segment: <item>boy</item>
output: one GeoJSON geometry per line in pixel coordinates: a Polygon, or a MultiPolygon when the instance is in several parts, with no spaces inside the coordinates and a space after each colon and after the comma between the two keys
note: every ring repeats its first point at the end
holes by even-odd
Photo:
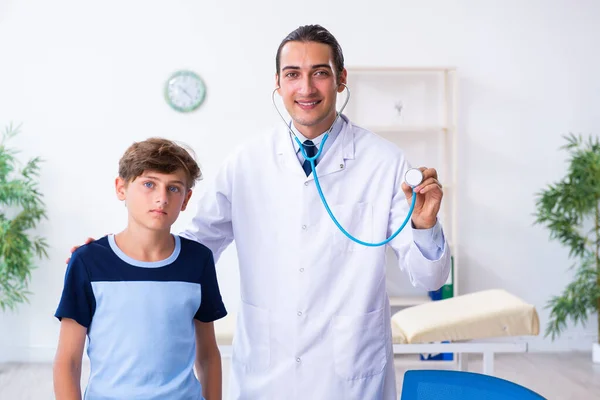
{"type": "Polygon", "coordinates": [[[198,165],[186,150],[167,140],[154,138],[131,145],[119,161],[119,175],[115,182],[117,197],[124,202],[128,210],[128,224],[123,231],[115,235],[109,235],[79,248],[72,256],[67,269],[62,297],[55,315],[61,322],[60,336],[54,366],[54,386],[57,400],[81,399],[80,385],[82,356],[87,334],[91,372],[84,399],[146,399],[209,400],[221,398],[221,360],[215,337],[213,322],[227,315],[218,287],[212,252],[208,248],[196,242],[171,234],[170,229],[181,211],[186,209],[195,181],[202,175],[198,165]],[[199,381],[194,375],[194,365],[198,371],[199,381]]]}

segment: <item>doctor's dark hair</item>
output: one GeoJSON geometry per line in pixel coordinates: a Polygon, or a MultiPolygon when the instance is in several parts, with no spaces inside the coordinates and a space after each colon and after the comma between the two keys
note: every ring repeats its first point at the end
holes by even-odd
{"type": "Polygon", "coordinates": [[[338,80],[344,68],[344,56],[340,45],[334,36],[325,28],[319,25],[304,25],[306,26],[301,26],[287,35],[280,44],[276,56],[276,72],[279,77],[280,69],[280,60],[281,52],[286,43],[293,41],[304,42],[315,42],[325,44],[331,48],[333,56],[333,60],[336,76],[338,80]]]}
{"type": "Polygon", "coordinates": [[[119,177],[128,183],[140,176],[146,171],[155,171],[160,173],[169,174],[181,169],[185,172],[187,189],[191,189],[197,180],[201,178],[202,174],[199,166],[192,155],[193,150],[187,150],[182,146],[172,141],[161,138],[150,138],[140,142],[134,142],[124,153],[119,162],[119,177]]]}

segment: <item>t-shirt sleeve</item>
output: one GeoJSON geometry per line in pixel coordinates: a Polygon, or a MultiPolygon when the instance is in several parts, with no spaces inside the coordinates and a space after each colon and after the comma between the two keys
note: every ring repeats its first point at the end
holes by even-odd
{"type": "Polygon", "coordinates": [[[202,322],[212,322],[226,316],[227,312],[223,302],[217,280],[213,254],[210,251],[203,268],[201,283],[201,304],[195,316],[195,318],[202,322]]]}
{"type": "Polygon", "coordinates": [[[64,281],[64,285],[60,301],[54,316],[59,319],[66,318],[72,319],[84,327],[89,328],[95,309],[95,301],[88,272],[80,254],[75,252],[72,256],[67,268],[64,281]]]}

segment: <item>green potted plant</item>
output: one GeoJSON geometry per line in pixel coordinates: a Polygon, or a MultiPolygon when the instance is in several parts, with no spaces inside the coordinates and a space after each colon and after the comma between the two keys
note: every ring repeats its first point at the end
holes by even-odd
{"type": "Polygon", "coordinates": [[[546,330],[545,337],[551,336],[553,340],[561,334],[566,327],[569,319],[575,324],[586,324],[589,316],[595,314],[598,320],[598,338],[592,347],[593,359],[594,363],[600,363],[600,144],[597,137],[584,138],[570,134],[565,137],[567,143],[560,148],[569,152],[568,169],[565,177],[536,194],[536,224],[541,224],[549,229],[551,239],[558,241],[569,248],[569,258],[573,259],[574,278],[565,288],[561,296],[553,296],[546,306],[551,310],[550,317],[546,330]]]}
{"type": "Polygon", "coordinates": [[[46,217],[45,206],[38,185],[41,159],[37,157],[31,159],[24,164],[20,163],[17,157],[18,151],[8,146],[8,142],[20,132],[20,127],[14,127],[10,124],[4,131],[0,140],[0,307],[3,311],[7,309],[15,309],[18,304],[28,301],[28,286],[32,270],[36,267],[35,260],[47,256],[47,245],[43,237],[33,236],[32,231],[42,219],[46,217]]]}

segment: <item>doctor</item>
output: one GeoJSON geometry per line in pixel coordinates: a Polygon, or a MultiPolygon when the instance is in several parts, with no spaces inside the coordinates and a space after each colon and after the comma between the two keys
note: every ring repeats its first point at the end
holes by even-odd
{"type": "MultiPolygon", "coordinates": [[[[241,294],[233,354],[230,392],[233,399],[397,400],[391,338],[391,317],[385,281],[385,247],[365,247],[350,240],[335,226],[321,203],[310,168],[305,168],[302,154],[284,123],[263,137],[252,139],[228,158],[201,200],[197,214],[183,235],[209,246],[217,260],[230,243],[235,240],[239,263],[241,294]]],[[[397,147],[341,116],[335,123],[316,166],[322,189],[334,215],[347,231],[362,241],[378,242],[386,239],[399,227],[407,214],[413,190],[402,182],[409,165],[402,152],[397,147]]],[[[336,118],[336,94],[343,91],[347,76],[341,48],[335,38],[320,25],[299,27],[285,38],[277,51],[275,85],[291,118],[291,128],[310,156],[336,118]]],[[[450,253],[441,225],[437,218],[443,193],[434,168],[421,168],[425,180],[416,188],[417,198],[410,224],[390,244],[413,285],[435,291],[445,282],[450,270],[450,253]]]]}

